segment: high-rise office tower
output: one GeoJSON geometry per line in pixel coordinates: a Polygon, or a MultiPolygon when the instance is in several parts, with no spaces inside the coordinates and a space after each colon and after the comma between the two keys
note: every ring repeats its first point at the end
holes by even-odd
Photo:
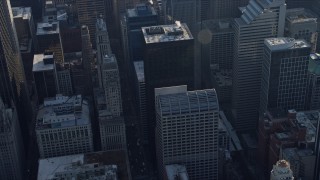
{"type": "Polygon", "coordinates": [[[108,13],[107,17],[108,15],[109,17],[109,12],[106,12],[105,9],[105,1],[103,0],[77,0],[76,3],[78,15],[78,19],[81,26],[84,25],[88,26],[88,27],[90,34],[90,38],[91,42],[95,47],[96,24],[96,19],[102,15],[102,19],[106,17],[106,13],[108,13]]]}
{"type": "Polygon", "coordinates": [[[107,108],[111,113],[113,116],[117,117],[121,115],[122,115],[122,102],[121,93],[120,78],[118,64],[115,56],[114,55],[110,55],[110,56],[106,55],[103,60],[103,61],[101,65],[101,70],[102,78],[105,94],[107,104],[107,108]]]}
{"type": "Polygon", "coordinates": [[[202,49],[204,59],[210,59],[208,60],[210,61],[205,64],[207,67],[212,66],[216,69],[232,69],[233,55],[234,47],[233,49],[234,39],[234,31],[232,27],[231,28],[232,23],[232,19],[221,19],[217,20],[211,20],[203,21],[202,23],[202,27],[203,29],[207,29],[211,32],[211,36],[210,43],[202,45],[203,51],[202,49]]]}
{"type": "Polygon", "coordinates": [[[62,43],[60,33],[59,21],[54,21],[56,22],[48,23],[38,23],[37,26],[37,34],[36,32],[39,49],[39,52],[44,53],[42,52],[49,51],[54,52],[55,56],[55,62],[60,64],[64,63],[64,57],[62,43]]]}
{"type": "Polygon", "coordinates": [[[154,26],[158,24],[158,17],[153,7],[147,4],[138,4],[134,7],[136,8],[128,9],[127,10],[126,14],[124,17],[121,23],[122,37],[126,59],[128,66],[132,66],[132,61],[138,61],[143,59],[143,48],[144,40],[143,35],[141,29],[143,27],[150,26],[154,26]]]}
{"type": "Polygon", "coordinates": [[[284,179],[288,180],[292,180],[294,179],[292,170],[290,168],[290,163],[284,160],[279,160],[273,167],[272,172],[271,170],[270,180],[280,180],[284,179]]]}
{"type": "Polygon", "coordinates": [[[283,36],[285,21],[286,5],[284,0],[276,0],[272,1],[266,0],[250,0],[248,5],[243,10],[241,17],[235,19],[234,27],[235,29],[234,51],[233,72],[233,88],[232,107],[232,111],[234,118],[234,128],[239,131],[252,130],[256,128],[258,117],[260,93],[261,77],[261,65],[263,54],[264,39],[272,37],[283,36]]]}
{"type": "Polygon", "coordinates": [[[260,101],[260,114],[265,113],[267,109],[274,108],[280,109],[286,111],[290,109],[294,109],[300,111],[306,109],[306,105],[308,84],[308,68],[311,46],[304,40],[296,40],[292,38],[266,38],[265,43],[262,67],[261,98],[260,101]]]}
{"type": "Polygon", "coordinates": [[[0,96],[0,145],[1,143],[0,150],[0,173],[1,179],[20,180],[24,179],[24,154],[21,134],[19,124],[17,112],[15,108],[7,108],[3,103],[3,102],[0,96]]]}
{"type": "MultiPolygon", "coordinates": [[[[163,25],[147,27],[143,27],[142,30],[144,37],[144,69],[146,85],[147,99],[147,108],[150,130],[153,131],[154,125],[155,112],[153,104],[154,104],[154,88],[183,85],[188,85],[189,89],[194,89],[194,77],[196,73],[194,73],[194,39],[186,24],[185,23],[181,24],[177,23],[172,25],[163,25]]],[[[151,133],[149,139],[154,140],[153,133],[151,133]]]]}
{"type": "Polygon", "coordinates": [[[212,6],[213,9],[210,11],[212,19],[232,18],[235,18],[241,15],[241,11],[237,8],[245,6],[248,4],[249,0],[211,0],[212,6]]]}
{"type": "Polygon", "coordinates": [[[92,70],[93,70],[95,65],[94,63],[94,59],[92,45],[90,39],[90,35],[88,27],[85,25],[84,24],[81,28],[81,32],[82,48],[82,64],[85,75],[85,79],[84,82],[86,85],[83,95],[87,95],[92,94],[92,70]]]}
{"type": "Polygon", "coordinates": [[[44,99],[44,103],[38,111],[35,130],[39,149],[40,157],[45,158],[91,152],[93,151],[93,141],[91,124],[89,108],[88,101],[84,100],[80,95],[69,97],[68,96],[56,95],[56,97],[44,99]]]}
{"type": "Polygon", "coordinates": [[[147,108],[146,89],[145,77],[144,70],[144,65],[143,61],[136,61],[135,63],[134,61],[135,75],[134,73],[135,79],[135,88],[137,107],[137,112],[139,113],[139,117],[140,121],[139,122],[141,133],[142,140],[145,142],[148,142],[148,139],[150,131],[148,127],[147,108]]]}
{"type": "Polygon", "coordinates": [[[56,94],[58,89],[57,84],[58,86],[56,70],[56,65],[54,61],[54,54],[52,53],[46,53],[44,54],[38,54],[34,55],[33,67],[32,71],[38,99],[38,104],[42,104],[45,98],[50,97],[54,97],[56,94]]]}
{"type": "Polygon", "coordinates": [[[218,133],[219,111],[219,107],[217,95],[214,89],[191,91],[187,91],[187,87],[185,86],[179,86],[162,88],[158,88],[155,90],[156,102],[156,139],[158,167],[161,177],[163,177],[165,172],[165,165],[168,165],[178,163],[186,166],[190,179],[218,179],[218,133]]]}
{"type": "Polygon", "coordinates": [[[32,12],[30,7],[12,7],[12,12],[18,38],[20,51],[23,64],[26,78],[27,81],[29,86],[29,89],[31,89],[33,77],[32,76],[33,57],[35,49],[37,48],[37,44],[35,28],[32,12]]]}
{"type": "Polygon", "coordinates": [[[199,9],[198,2],[199,1],[191,0],[183,0],[185,1],[177,0],[164,0],[163,2],[165,23],[167,24],[171,24],[175,22],[176,21],[180,21],[187,24],[192,33],[193,32],[194,32],[196,24],[197,23],[199,19],[197,14],[199,9]]]}
{"type": "Polygon", "coordinates": [[[105,56],[105,55],[109,55],[112,53],[111,50],[110,42],[108,33],[107,26],[103,18],[100,16],[101,17],[97,18],[96,25],[96,35],[97,53],[97,63],[100,64],[105,56]]]}
{"type": "Polygon", "coordinates": [[[124,119],[123,117],[115,117],[111,114],[109,110],[101,110],[100,112],[99,110],[99,115],[98,119],[99,121],[99,125],[101,144],[101,148],[103,151],[118,150],[126,150],[127,147],[126,142],[126,131],[124,119]]]}
{"type": "Polygon", "coordinates": [[[18,43],[18,39],[16,35],[15,27],[13,23],[13,18],[10,4],[9,0],[0,0],[0,25],[1,23],[0,30],[0,94],[5,104],[10,105],[12,99],[16,104],[19,100],[18,96],[22,96],[23,86],[24,81],[25,83],[25,76],[24,71],[23,64],[21,60],[20,51],[18,43]]]}
{"type": "Polygon", "coordinates": [[[317,28],[317,15],[315,14],[311,11],[307,9],[298,8],[296,9],[288,9],[286,15],[286,19],[285,36],[287,37],[291,37],[297,39],[303,39],[307,41],[311,46],[312,48],[312,52],[316,52],[318,35],[317,28]]]}
{"type": "Polygon", "coordinates": [[[101,18],[103,17],[99,17],[97,20],[96,25],[96,43],[97,53],[96,57],[97,61],[97,69],[98,73],[99,87],[103,89],[103,85],[101,71],[101,65],[106,54],[107,55],[111,55],[112,51],[111,50],[110,42],[107,27],[105,21],[101,18]]]}
{"type": "Polygon", "coordinates": [[[309,109],[314,110],[319,109],[320,107],[320,54],[311,54],[310,57],[309,61],[308,74],[308,99],[307,104],[309,109]]]}
{"type": "Polygon", "coordinates": [[[30,104],[29,93],[26,87],[26,80],[23,65],[21,58],[20,53],[15,27],[9,0],[0,0],[0,65],[0,96],[5,104],[9,106],[12,105],[12,101],[14,102],[17,109],[18,114],[19,118],[19,122],[21,126],[21,131],[23,135],[23,141],[25,146],[27,146],[29,137],[28,127],[28,123],[32,118],[33,113],[32,108],[30,104]]]}

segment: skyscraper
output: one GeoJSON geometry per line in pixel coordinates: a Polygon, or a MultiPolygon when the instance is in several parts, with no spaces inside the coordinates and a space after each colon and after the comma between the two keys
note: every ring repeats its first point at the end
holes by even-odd
{"type": "Polygon", "coordinates": [[[312,48],[312,52],[316,52],[317,41],[318,37],[317,26],[317,15],[307,9],[297,8],[295,9],[288,9],[286,15],[286,21],[285,36],[287,37],[291,37],[297,39],[303,39],[307,41],[311,46],[312,48]]]}
{"type": "Polygon", "coordinates": [[[78,16],[79,22],[81,26],[84,25],[88,26],[88,27],[90,34],[90,38],[91,42],[95,47],[96,43],[95,45],[96,24],[96,20],[101,14],[103,19],[104,18],[106,17],[105,5],[105,1],[103,0],[77,0],[76,3],[78,14],[78,16]]]}
{"type": "Polygon", "coordinates": [[[38,99],[38,103],[42,104],[44,100],[44,98],[50,97],[54,97],[57,93],[58,88],[58,84],[56,70],[56,65],[54,61],[54,54],[52,53],[46,53],[44,54],[38,54],[34,55],[33,68],[32,70],[33,72],[34,81],[37,95],[38,99]]]}
{"type": "Polygon", "coordinates": [[[296,40],[292,38],[267,38],[265,42],[264,52],[262,66],[262,81],[261,85],[260,114],[265,113],[267,109],[274,108],[280,109],[286,111],[290,109],[294,109],[300,111],[306,109],[307,92],[308,84],[308,70],[309,58],[311,50],[311,46],[304,40],[296,40]]]}
{"type": "Polygon", "coordinates": [[[18,39],[16,35],[15,27],[13,23],[13,18],[10,4],[9,0],[0,0],[0,22],[1,26],[0,27],[0,94],[5,104],[10,105],[12,98],[16,104],[17,103],[24,90],[25,76],[23,66],[20,55],[20,51],[18,43],[18,39]]]}
{"type": "Polygon", "coordinates": [[[101,65],[101,70],[103,85],[103,87],[107,104],[107,108],[111,113],[113,116],[118,117],[123,114],[122,113],[122,102],[121,93],[120,78],[118,64],[115,56],[114,55],[110,55],[110,56],[106,55],[103,60],[102,64],[101,65]]]}
{"type": "Polygon", "coordinates": [[[161,177],[163,177],[165,172],[165,165],[168,165],[178,163],[186,166],[190,179],[218,179],[218,133],[219,111],[219,106],[216,91],[212,89],[192,91],[187,91],[187,86],[177,86],[175,87],[158,88],[155,90],[156,102],[156,139],[158,167],[161,177]]]}
{"type": "Polygon", "coordinates": [[[24,166],[25,160],[23,148],[22,139],[19,124],[17,112],[15,108],[6,108],[2,101],[1,96],[0,98],[0,153],[0,173],[1,179],[20,180],[24,179],[24,166]]]}
{"type": "Polygon", "coordinates": [[[124,17],[121,23],[122,23],[122,39],[124,47],[124,50],[126,54],[126,59],[128,66],[132,66],[132,61],[138,61],[142,59],[143,59],[143,48],[144,40],[141,28],[143,27],[150,26],[154,26],[158,24],[158,17],[153,7],[147,4],[138,4],[132,9],[127,9],[126,15],[124,17]]]}
{"type": "Polygon", "coordinates": [[[91,123],[88,101],[84,100],[81,95],[69,97],[68,96],[56,95],[56,97],[48,98],[44,100],[44,104],[39,109],[37,116],[35,129],[40,156],[41,158],[45,158],[91,152],[93,151],[93,141],[91,123]]]}
{"type": "Polygon", "coordinates": [[[146,89],[145,77],[144,70],[144,65],[143,61],[136,61],[135,63],[134,61],[135,75],[134,73],[135,79],[135,88],[137,107],[138,112],[140,117],[139,116],[140,121],[139,122],[142,138],[142,139],[144,142],[148,142],[148,139],[150,131],[148,127],[147,108],[146,89]]]}
{"type": "Polygon", "coordinates": [[[320,108],[320,54],[311,54],[310,57],[309,61],[308,74],[308,99],[307,104],[309,109],[314,110],[315,110],[320,108]]]}
{"type": "Polygon", "coordinates": [[[97,19],[96,26],[96,41],[97,55],[96,54],[97,61],[97,69],[98,73],[99,87],[103,89],[103,85],[101,71],[101,65],[106,54],[107,55],[111,55],[112,51],[111,50],[110,42],[107,27],[105,22],[101,17],[97,19]]]}
{"type": "Polygon", "coordinates": [[[265,38],[283,36],[285,19],[286,5],[284,0],[276,0],[272,1],[266,0],[250,0],[249,4],[243,9],[242,14],[240,18],[236,18],[234,23],[235,31],[233,73],[233,88],[232,107],[232,111],[234,118],[234,126],[237,131],[252,130],[256,128],[258,117],[259,103],[261,79],[261,65],[263,53],[263,43],[265,38]]]}
{"type": "Polygon", "coordinates": [[[81,28],[81,32],[82,48],[82,64],[85,75],[85,79],[84,83],[86,84],[85,91],[84,89],[83,95],[87,95],[92,94],[92,71],[94,68],[94,58],[93,53],[92,44],[90,40],[90,35],[88,27],[85,25],[84,24],[81,28]]]}
{"type": "MultiPolygon", "coordinates": [[[[194,39],[186,24],[184,22],[171,25],[163,25],[147,27],[143,27],[142,30],[144,38],[144,69],[146,85],[147,101],[147,109],[149,121],[149,128],[152,132],[155,126],[154,120],[155,118],[154,101],[154,88],[183,85],[188,85],[188,88],[193,89],[194,87],[195,76],[194,69],[194,39]]],[[[151,132],[150,137],[151,142],[154,138],[151,132]]]]}
{"type": "Polygon", "coordinates": [[[62,43],[61,39],[59,21],[55,21],[51,23],[44,22],[46,23],[38,23],[37,26],[37,32],[36,34],[39,47],[39,51],[42,53],[46,51],[49,51],[54,52],[55,56],[55,62],[60,64],[64,63],[64,57],[62,43]]]}

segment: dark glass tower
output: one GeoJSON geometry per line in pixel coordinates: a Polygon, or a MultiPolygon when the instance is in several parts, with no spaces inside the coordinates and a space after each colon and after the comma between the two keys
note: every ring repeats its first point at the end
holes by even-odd
{"type": "MultiPolygon", "coordinates": [[[[154,121],[155,117],[154,112],[154,89],[156,88],[173,86],[186,85],[192,90],[194,86],[194,41],[193,37],[185,23],[178,23],[171,25],[166,25],[147,27],[143,27],[142,30],[145,42],[144,59],[144,65],[146,85],[147,100],[148,116],[150,120],[151,132],[153,131],[154,127],[154,121]]],[[[152,142],[153,140],[152,133],[150,139],[152,142]]]]}
{"type": "Polygon", "coordinates": [[[261,114],[265,113],[268,108],[278,108],[284,111],[291,109],[294,109],[300,111],[306,109],[308,81],[308,70],[309,58],[311,50],[311,46],[304,40],[296,40],[292,38],[269,38],[265,40],[264,55],[262,65],[262,79],[261,88],[260,111],[261,114]]]}

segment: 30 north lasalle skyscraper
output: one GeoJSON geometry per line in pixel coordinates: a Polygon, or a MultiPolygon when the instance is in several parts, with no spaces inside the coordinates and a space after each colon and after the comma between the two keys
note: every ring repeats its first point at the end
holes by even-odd
{"type": "Polygon", "coordinates": [[[232,112],[234,117],[234,121],[233,123],[236,130],[241,131],[255,129],[257,123],[260,92],[261,76],[261,66],[263,51],[263,43],[265,38],[276,37],[283,36],[285,19],[286,5],[284,0],[276,0],[272,1],[266,0],[251,0],[247,6],[241,11],[243,12],[240,18],[236,18],[234,25],[235,31],[234,48],[233,77],[232,112]]]}

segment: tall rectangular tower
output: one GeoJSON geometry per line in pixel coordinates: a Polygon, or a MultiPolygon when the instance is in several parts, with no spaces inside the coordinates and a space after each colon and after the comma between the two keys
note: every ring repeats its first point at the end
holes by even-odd
{"type": "Polygon", "coordinates": [[[0,94],[5,104],[10,105],[12,98],[16,103],[18,100],[18,96],[22,95],[21,93],[24,87],[21,85],[26,82],[24,71],[23,64],[21,60],[20,51],[18,43],[18,39],[16,33],[15,27],[13,23],[13,17],[9,0],[0,0],[0,25],[1,23],[0,30],[0,94]]]}
{"type": "Polygon", "coordinates": [[[105,5],[105,1],[103,0],[77,0],[76,3],[78,14],[78,16],[79,22],[81,26],[84,25],[88,26],[89,32],[91,33],[90,36],[91,43],[95,46],[95,41],[96,27],[95,23],[97,18],[100,17],[101,14],[103,19],[104,18],[106,17],[105,5]]]}
{"type": "Polygon", "coordinates": [[[175,164],[177,163],[185,165],[188,170],[189,179],[218,179],[218,133],[219,111],[219,106],[216,91],[212,89],[192,91],[187,91],[187,86],[179,86],[175,87],[159,88],[155,90],[156,102],[156,141],[158,166],[161,176],[163,177],[165,170],[165,165],[175,164]]]}
{"type": "Polygon", "coordinates": [[[267,109],[274,109],[272,108],[280,109],[287,112],[290,109],[294,109],[300,111],[306,109],[307,92],[308,84],[308,70],[309,58],[311,50],[311,46],[304,40],[296,40],[292,38],[269,38],[265,40],[264,55],[262,65],[262,79],[261,88],[260,111],[261,114],[265,113],[267,109]]]}
{"type": "Polygon", "coordinates": [[[118,65],[117,61],[115,56],[113,55],[110,56],[106,55],[103,60],[101,67],[101,70],[102,78],[105,94],[107,105],[107,109],[110,111],[113,116],[118,117],[123,114],[122,113],[122,103],[121,92],[120,79],[118,65]]]}
{"type": "Polygon", "coordinates": [[[311,54],[310,57],[308,71],[308,86],[309,84],[308,91],[308,108],[312,110],[315,110],[320,108],[320,54],[311,54]]]}
{"type": "MultiPolygon", "coordinates": [[[[154,101],[154,88],[183,85],[188,85],[189,89],[194,89],[194,75],[195,77],[194,68],[194,39],[185,22],[181,24],[177,23],[172,25],[163,25],[147,27],[142,27],[142,30],[144,38],[144,68],[146,85],[147,101],[147,107],[148,117],[150,121],[149,127],[152,132],[155,126],[154,120],[155,118],[154,101]]],[[[155,139],[151,132],[150,139],[151,140],[155,139]]]]}
{"type": "Polygon", "coordinates": [[[55,62],[60,64],[64,63],[64,57],[62,43],[61,39],[59,21],[54,21],[56,22],[48,23],[38,23],[37,26],[37,32],[36,34],[39,47],[39,51],[42,53],[46,51],[50,51],[54,52],[55,56],[55,62]]]}
{"type": "Polygon", "coordinates": [[[6,108],[0,96],[0,145],[1,143],[0,150],[0,173],[1,179],[21,180],[24,179],[24,165],[25,161],[24,156],[25,152],[24,151],[20,129],[17,112],[15,108],[6,108]]]}
{"type": "Polygon", "coordinates": [[[241,131],[250,130],[254,130],[257,125],[259,107],[261,76],[261,65],[263,53],[263,47],[264,39],[272,37],[283,36],[286,10],[286,5],[284,0],[275,0],[271,1],[267,0],[250,0],[248,5],[242,10],[242,14],[240,18],[236,18],[234,25],[235,31],[233,73],[233,87],[232,110],[234,121],[233,123],[236,130],[241,131]]]}

